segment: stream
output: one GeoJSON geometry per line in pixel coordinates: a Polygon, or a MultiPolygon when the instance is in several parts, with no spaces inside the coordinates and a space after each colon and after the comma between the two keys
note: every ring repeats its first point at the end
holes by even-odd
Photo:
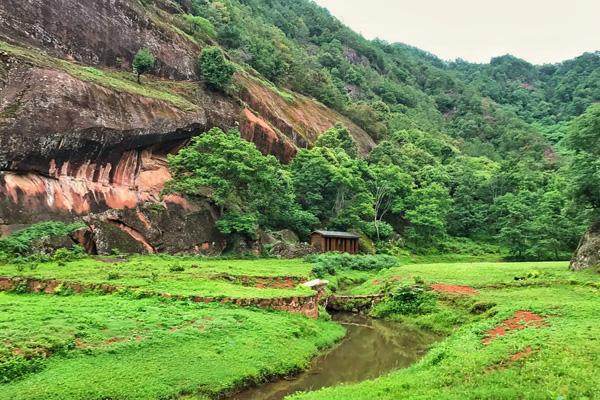
{"type": "Polygon", "coordinates": [[[344,383],[353,383],[378,377],[393,370],[409,366],[423,356],[430,346],[438,337],[430,333],[395,322],[378,320],[355,314],[339,313],[332,316],[335,321],[345,326],[348,334],[339,345],[315,359],[307,370],[292,378],[283,379],[245,390],[230,398],[230,400],[280,400],[289,395],[301,391],[311,391],[344,383]]]}

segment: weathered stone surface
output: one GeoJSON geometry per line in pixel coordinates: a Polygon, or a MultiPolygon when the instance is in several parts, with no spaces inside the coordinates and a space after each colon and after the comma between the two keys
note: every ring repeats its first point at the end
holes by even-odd
{"type": "Polygon", "coordinates": [[[31,245],[34,252],[43,254],[52,255],[57,250],[62,248],[71,249],[76,244],[74,240],[68,235],[64,235],[60,236],[55,236],[45,237],[34,241],[31,245]]]}
{"type": "Polygon", "coordinates": [[[216,228],[215,223],[218,216],[212,206],[206,202],[198,201],[193,202],[177,196],[166,196],[164,203],[150,203],[134,209],[109,210],[100,214],[93,214],[84,218],[89,225],[93,234],[93,240],[98,254],[109,254],[113,248],[126,253],[175,253],[218,255],[223,251],[227,244],[225,239],[216,228]]]}
{"type": "Polygon", "coordinates": [[[311,254],[314,254],[318,252],[316,248],[307,243],[291,243],[282,241],[278,241],[271,247],[270,251],[271,255],[277,256],[282,258],[289,259],[301,258],[311,254]]]}
{"type": "Polygon", "coordinates": [[[237,126],[235,120],[239,112],[236,106],[218,96],[205,98],[207,108],[191,112],[184,112],[165,102],[125,93],[118,93],[93,83],[80,81],[63,72],[17,65],[8,75],[7,85],[0,93],[0,111],[18,102],[11,118],[0,125],[0,218],[8,224],[29,223],[39,220],[100,212],[108,209],[133,208],[148,201],[157,201],[164,184],[170,177],[166,164],[166,156],[187,143],[190,138],[216,125],[226,129],[237,126]]]}
{"type": "Polygon", "coordinates": [[[239,128],[243,137],[252,142],[265,154],[271,154],[288,163],[300,148],[310,146],[322,132],[340,121],[347,124],[363,153],[373,147],[373,141],[366,132],[341,115],[308,97],[292,93],[294,101],[288,101],[256,79],[238,73],[235,78],[242,90],[239,98],[208,91],[199,83],[177,82],[194,86],[183,95],[192,106],[183,110],[166,101],[134,94],[77,78],[71,69],[55,67],[65,61],[39,62],[51,56],[70,62],[102,68],[131,71],[130,63],[139,48],[148,47],[159,59],[155,74],[163,78],[181,80],[195,79],[194,64],[200,48],[174,27],[176,14],[189,10],[189,1],[154,0],[148,7],[136,0],[2,0],[0,4],[0,40],[28,49],[39,58],[0,52],[0,234],[6,234],[15,228],[50,219],[68,221],[86,216],[97,217],[111,210],[118,210],[119,219],[126,227],[108,219],[99,221],[96,232],[79,239],[90,248],[100,243],[98,251],[105,252],[115,243],[132,250],[220,252],[221,236],[215,233],[214,221],[206,204],[191,212],[173,211],[170,205],[154,219],[148,216],[151,226],[139,228],[128,220],[149,202],[161,202],[160,192],[170,176],[166,164],[166,156],[177,151],[194,137],[213,127],[225,129],[239,128]]]}
{"type": "Polygon", "coordinates": [[[570,268],[573,270],[578,270],[600,266],[600,222],[595,222],[585,234],[581,240],[579,245],[571,261],[570,268]]]}
{"type": "MultiPolygon", "coordinates": [[[[156,56],[158,61],[157,74],[172,79],[191,79],[195,77],[194,60],[199,50],[195,44],[181,36],[167,24],[159,24],[160,12],[137,1],[121,0],[2,0],[0,7],[0,39],[19,42],[42,49],[62,58],[71,59],[87,64],[130,69],[130,63],[137,51],[143,47],[149,48],[156,56]]],[[[166,11],[165,14],[182,12],[178,7],[165,7],[174,2],[157,0],[153,2],[166,11]]]]}
{"type": "Polygon", "coordinates": [[[288,229],[284,229],[282,230],[273,232],[273,236],[279,240],[288,243],[292,243],[296,244],[300,243],[300,242],[298,235],[293,231],[288,229]]]}

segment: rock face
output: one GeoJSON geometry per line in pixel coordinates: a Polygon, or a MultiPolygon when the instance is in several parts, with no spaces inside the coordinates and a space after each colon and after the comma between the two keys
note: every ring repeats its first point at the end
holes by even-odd
{"type": "Polygon", "coordinates": [[[581,240],[579,245],[571,261],[570,268],[573,270],[578,270],[600,266],[600,221],[592,225],[592,226],[586,233],[581,240]]]}
{"type": "Polygon", "coordinates": [[[242,73],[235,75],[236,83],[241,89],[239,97],[231,97],[206,90],[195,78],[194,63],[201,49],[177,28],[177,14],[188,11],[185,1],[154,0],[152,6],[133,0],[3,0],[0,4],[0,234],[8,233],[16,227],[50,219],[69,220],[85,218],[94,233],[89,234],[97,243],[86,246],[105,253],[113,246],[128,242],[127,248],[135,251],[218,252],[223,246],[223,239],[214,228],[214,211],[208,202],[162,201],[160,193],[170,176],[166,163],[166,157],[189,143],[190,139],[216,126],[224,129],[239,128],[244,138],[255,143],[264,154],[273,154],[283,162],[290,162],[299,148],[311,146],[320,133],[341,121],[347,125],[363,153],[375,146],[369,135],[346,118],[305,96],[290,92],[294,100],[285,99],[257,79],[242,73]],[[144,87],[135,84],[130,65],[133,56],[140,47],[148,47],[158,58],[157,77],[147,77],[144,87]],[[147,203],[160,204],[153,215],[145,208],[147,203]]]}
{"type": "Polygon", "coordinates": [[[194,79],[194,60],[198,49],[196,45],[179,34],[167,24],[160,24],[162,18],[168,19],[170,13],[189,11],[180,6],[173,6],[174,2],[156,1],[158,8],[144,7],[139,1],[119,0],[2,0],[0,7],[0,38],[6,41],[20,43],[46,50],[51,54],[61,58],[72,59],[85,64],[129,68],[132,59],[137,50],[143,47],[149,48],[158,57],[157,73],[161,76],[172,79],[194,79]]]}

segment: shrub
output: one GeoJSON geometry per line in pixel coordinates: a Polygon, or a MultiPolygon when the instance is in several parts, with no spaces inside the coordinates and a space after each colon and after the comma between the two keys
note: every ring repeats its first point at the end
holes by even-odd
{"type": "Polygon", "coordinates": [[[189,14],[185,14],[181,17],[188,23],[190,27],[192,32],[198,32],[206,35],[212,38],[216,38],[217,34],[213,24],[208,20],[202,17],[189,14]]]}
{"type": "Polygon", "coordinates": [[[81,245],[76,245],[71,249],[62,248],[57,250],[52,257],[52,260],[56,262],[66,262],[78,260],[82,259],[87,257],[87,254],[81,245]]]}
{"type": "Polygon", "coordinates": [[[169,271],[172,272],[181,272],[185,271],[185,267],[182,265],[178,264],[174,264],[169,267],[169,271]]]}
{"type": "Polygon", "coordinates": [[[121,275],[116,271],[110,271],[108,274],[107,279],[110,280],[117,280],[121,278],[121,275]]]}
{"type": "Polygon", "coordinates": [[[419,315],[431,312],[435,309],[437,296],[432,291],[427,288],[420,286],[403,286],[392,292],[383,302],[379,304],[373,309],[371,314],[378,318],[384,318],[396,315],[419,315]]]}
{"type": "Polygon", "coordinates": [[[326,274],[331,275],[335,275],[336,270],[378,271],[399,265],[396,257],[385,255],[351,255],[347,253],[325,253],[327,254],[311,255],[306,257],[305,260],[313,264],[313,273],[320,278],[326,274]]]}
{"type": "Polygon", "coordinates": [[[211,46],[203,49],[198,59],[197,64],[198,74],[206,83],[210,87],[214,89],[221,90],[227,86],[231,80],[235,71],[234,66],[226,60],[222,51],[219,47],[211,46]]]}
{"type": "Polygon", "coordinates": [[[25,256],[30,255],[32,251],[31,246],[34,241],[53,236],[62,236],[70,234],[75,231],[86,226],[80,223],[68,224],[61,222],[50,221],[36,224],[14,233],[6,238],[0,239],[0,252],[12,257],[20,255],[25,256]]]}
{"type": "Polygon", "coordinates": [[[153,69],[156,62],[154,55],[146,48],[141,48],[136,54],[133,60],[132,64],[135,71],[137,75],[137,80],[138,84],[141,84],[141,75],[150,71],[153,69]]]}
{"type": "Polygon", "coordinates": [[[316,263],[312,269],[312,272],[316,277],[321,278],[325,277],[327,275],[335,275],[336,273],[335,269],[333,266],[319,263],[317,265],[316,263]]]}

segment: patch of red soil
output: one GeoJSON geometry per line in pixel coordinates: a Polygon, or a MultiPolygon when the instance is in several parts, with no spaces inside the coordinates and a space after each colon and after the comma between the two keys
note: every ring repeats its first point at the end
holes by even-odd
{"type": "Polygon", "coordinates": [[[434,284],[430,286],[434,291],[453,294],[470,295],[478,294],[477,290],[471,287],[459,285],[452,285],[440,283],[438,284],[434,284]]]}
{"type": "Polygon", "coordinates": [[[120,343],[127,341],[127,339],[118,337],[113,337],[105,341],[105,344],[109,344],[120,343]]]}
{"type": "Polygon", "coordinates": [[[496,337],[505,335],[509,332],[515,330],[521,330],[530,327],[541,327],[546,325],[543,317],[530,311],[519,311],[515,313],[514,317],[503,321],[502,324],[497,327],[486,332],[486,336],[483,340],[484,345],[492,342],[496,337]]]}
{"type": "Polygon", "coordinates": [[[529,347],[528,347],[522,351],[515,353],[508,359],[513,362],[520,360],[529,356],[533,353],[533,350],[530,345],[529,347]]]}
{"type": "Polygon", "coordinates": [[[530,345],[523,350],[512,355],[508,358],[504,360],[499,363],[489,367],[485,369],[485,373],[491,373],[495,371],[509,367],[513,363],[528,357],[532,355],[534,351],[530,345]]]}

